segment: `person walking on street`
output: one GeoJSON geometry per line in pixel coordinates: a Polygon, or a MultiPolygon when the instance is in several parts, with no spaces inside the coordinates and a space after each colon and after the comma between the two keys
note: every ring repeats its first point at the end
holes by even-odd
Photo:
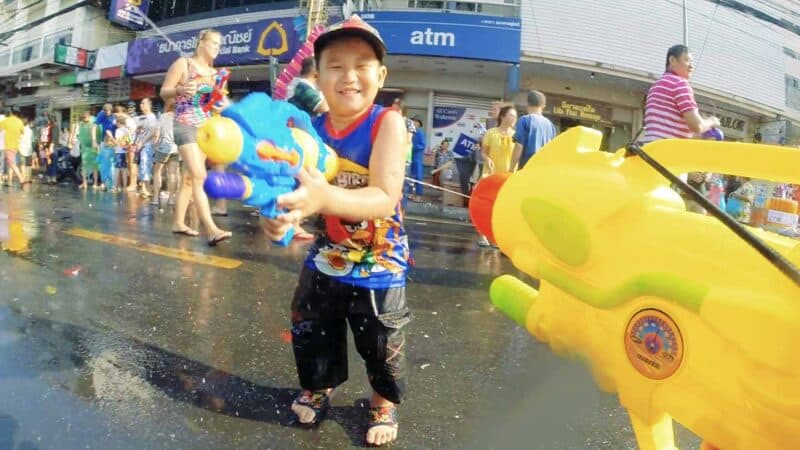
{"type": "Polygon", "coordinates": [[[556,129],[552,122],[542,114],[546,105],[546,96],[539,91],[531,90],[527,96],[527,113],[517,121],[513,139],[515,143],[511,163],[511,170],[522,170],[537,151],[556,136],[556,129]]]}
{"type": "MultiPolygon", "coordinates": [[[[208,245],[213,246],[231,237],[232,233],[221,229],[216,225],[212,217],[208,199],[203,187],[207,174],[205,166],[205,155],[201,152],[197,143],[197,130],[211,115],[195,107],[194,98],[200,88],[213,86],[217,71],[213,67],[213,62],[219,53],[222,37],[219,31],[208,29],[200,32],[195,53],[190,57],[180,57],[170,66],[161,90],[161,95],[164,100],[175,98],[176,106],[174,129],[174,138],[187,169],[183,174],[183,182],[178,195],[172,232],[196,237],[199,232],[186,226],[185,221],[190,199],[193,198],[201,220],[206,228],[209,236],[208,245]]],[[[223,109],[228,99],[224,99],[221,105],[212,105],[212,109],[217,110],[223,109]]]]}
{"type": "MultiPolygon", "coordinates": [[[[422,129],[423,125],[419,117],[416,116],[412,118],[415,126],[415,131],[412,138],[412,155],[410,171],[413,179],[420,181],[424,181],[424,160],[426,145],[426,139],[424,130],[422,129]]],[[[409,186],[409,199],[413,202],[422,202],[423,185],[419,183],[411,183],[409,186]],[[414,192],[412,194],[412,188],[414,192]]]]}
{"type": "Polygon", "coordinates": [[[5,148],[5,157],[8,173],[7,183],[11,187],[13,180],[13,176],[16,175],[21,187],[26,181],[18,167],[16,161],[17,154],[20,148],[20,141],[24,131],[24,123],[14,111],[11,111],[9,115],[0,122],[0,128],[4,133],[5,140],[4,144],[5,148]]]}

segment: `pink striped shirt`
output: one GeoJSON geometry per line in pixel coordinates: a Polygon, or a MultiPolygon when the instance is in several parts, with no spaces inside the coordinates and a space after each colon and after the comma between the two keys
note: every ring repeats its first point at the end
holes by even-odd
{"type": "Polygon", "coordinates": [[[685,112],[698,109],[694,96],[693,90],[686,79],[668,70],[663,76],[652,85],[647,95],[645,110],[644,124],[646,131],[644,142],[649,142],[660,139],[671,138],[692,138],[693,134],[682,115],[685,112]]]}

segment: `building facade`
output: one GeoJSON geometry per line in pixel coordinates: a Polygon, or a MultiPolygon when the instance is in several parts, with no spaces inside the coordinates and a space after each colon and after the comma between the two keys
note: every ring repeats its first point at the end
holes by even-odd
{"type": "Polygon", "coordinates": [[[625,143],[641,128],[644,98],[651,83],[663,73],[667,48],[684,41],[684,11],[688,28],[688,45],[694,56],[695,70],[691,80],[701,112],[719,116],[727,138],[739,141],[751,141],[779,124],[799,123],[800,117],[791,105],[796,102],[793,73],[797,73],[797,60],[788,63],[787,41],[797,42],[797,30],[791,31],[778,24],[796,19],[786,8],[783,12],[764,7],[770,3],[791,5],[799,2],[743,2],[707,0],[688,0],[686,12],[681,2],[662,0],[614,0],[594,1],[572,0],[521,0],[522,38],[521,87],[541,90],[555,99],[548,108],[561,130],[577,123],[604,130],[604,148],[615,149],[625,143]]]}
{"type": "MultiPolygon", "coordinates": [[[[126,97],[126,91],[120,87],[125,84],[121,64],[117,64],[118,70],[108,74],[113,86],[98,85],[91,89],[83,84],[62,84],[58,82],[62,76],[90,69],[98,58],[98,50],[107,45],[128,41],[134,33],[112,25],[106,18],[107,10],[97,1],[63,0],[13,0],[3,2],[0,17],[6,31],[0,34],[0,82],[3,86],[2,100],[5,105],[18,108],[24,116],[31,118],[40,117],[43,111],[52,111],[61,123],[67,122],[74,108],[85,108],[92,104],[101,103],[111,96],[126,97]]],[[[100,56],[100,61],[108,59],[104,56],[100,56]]]]}

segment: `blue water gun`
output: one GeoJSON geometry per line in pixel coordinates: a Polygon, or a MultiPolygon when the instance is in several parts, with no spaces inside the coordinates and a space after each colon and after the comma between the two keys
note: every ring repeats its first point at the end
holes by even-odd
{"type": "MultiPolygon", "coordinates": [[[[284,212],[277,207],[277,198],[281,195],[293,191],[299,185],[296,176],[302,167],[314,167],[321,171],[330,182],[338,170],[338,159],[336,153],[324,143],[314,129],[308,115],[288,102],[273,100],[264,93],[252,93],[237,103],[225,109],[220,116],[215,116],[206,121],[198,130],[197,141],[200,148],[213,163],[228,164],[233,173],[210,172],[204,184],[208,196],[213,199],[236,199],[258,208],[263,217],[274,218],[284,212]]],[[[292,240],[294,233],[293,227],[277,244],[285,247],[292,240]]]]}

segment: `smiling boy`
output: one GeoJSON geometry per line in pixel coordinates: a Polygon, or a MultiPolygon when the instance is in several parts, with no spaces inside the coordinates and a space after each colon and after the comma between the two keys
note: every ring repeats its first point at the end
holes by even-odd
{"type": "Polygon", "coordinates": [[[387,70],[382,62],[387,49],[377,31],[354,15],[345,22],[331,26],[314,43],[319,86],[331,109],[314,120],[314,125],[323,140],[338,152],[341,170],[332,185],[317,170],[301,171],[297,190],[279,198],[279,205],[289,211],[274,220],[262,219],[265,232],[273,241],[282,237],[289,227],[311,214],[322,213],[327,229],[311,248],[302,270],[292,304],[292,341],[299,378],[303,390],[291,407],[302,424],[313,425],[320,422],[329,408],[333,390],[347,379],[346,321],[350,324],[358,351],[364,360],[372,390],[366,436],[367,444],[382,445],[396,440],[398,427],[396,409],[405,394],[405,335],[403,328],[411,319],[406,305],[405,288],[409,251],[400,205],[405,168],[406,130],[402,116],[396,111],[373,104],[387,76],[387,70]]]}

